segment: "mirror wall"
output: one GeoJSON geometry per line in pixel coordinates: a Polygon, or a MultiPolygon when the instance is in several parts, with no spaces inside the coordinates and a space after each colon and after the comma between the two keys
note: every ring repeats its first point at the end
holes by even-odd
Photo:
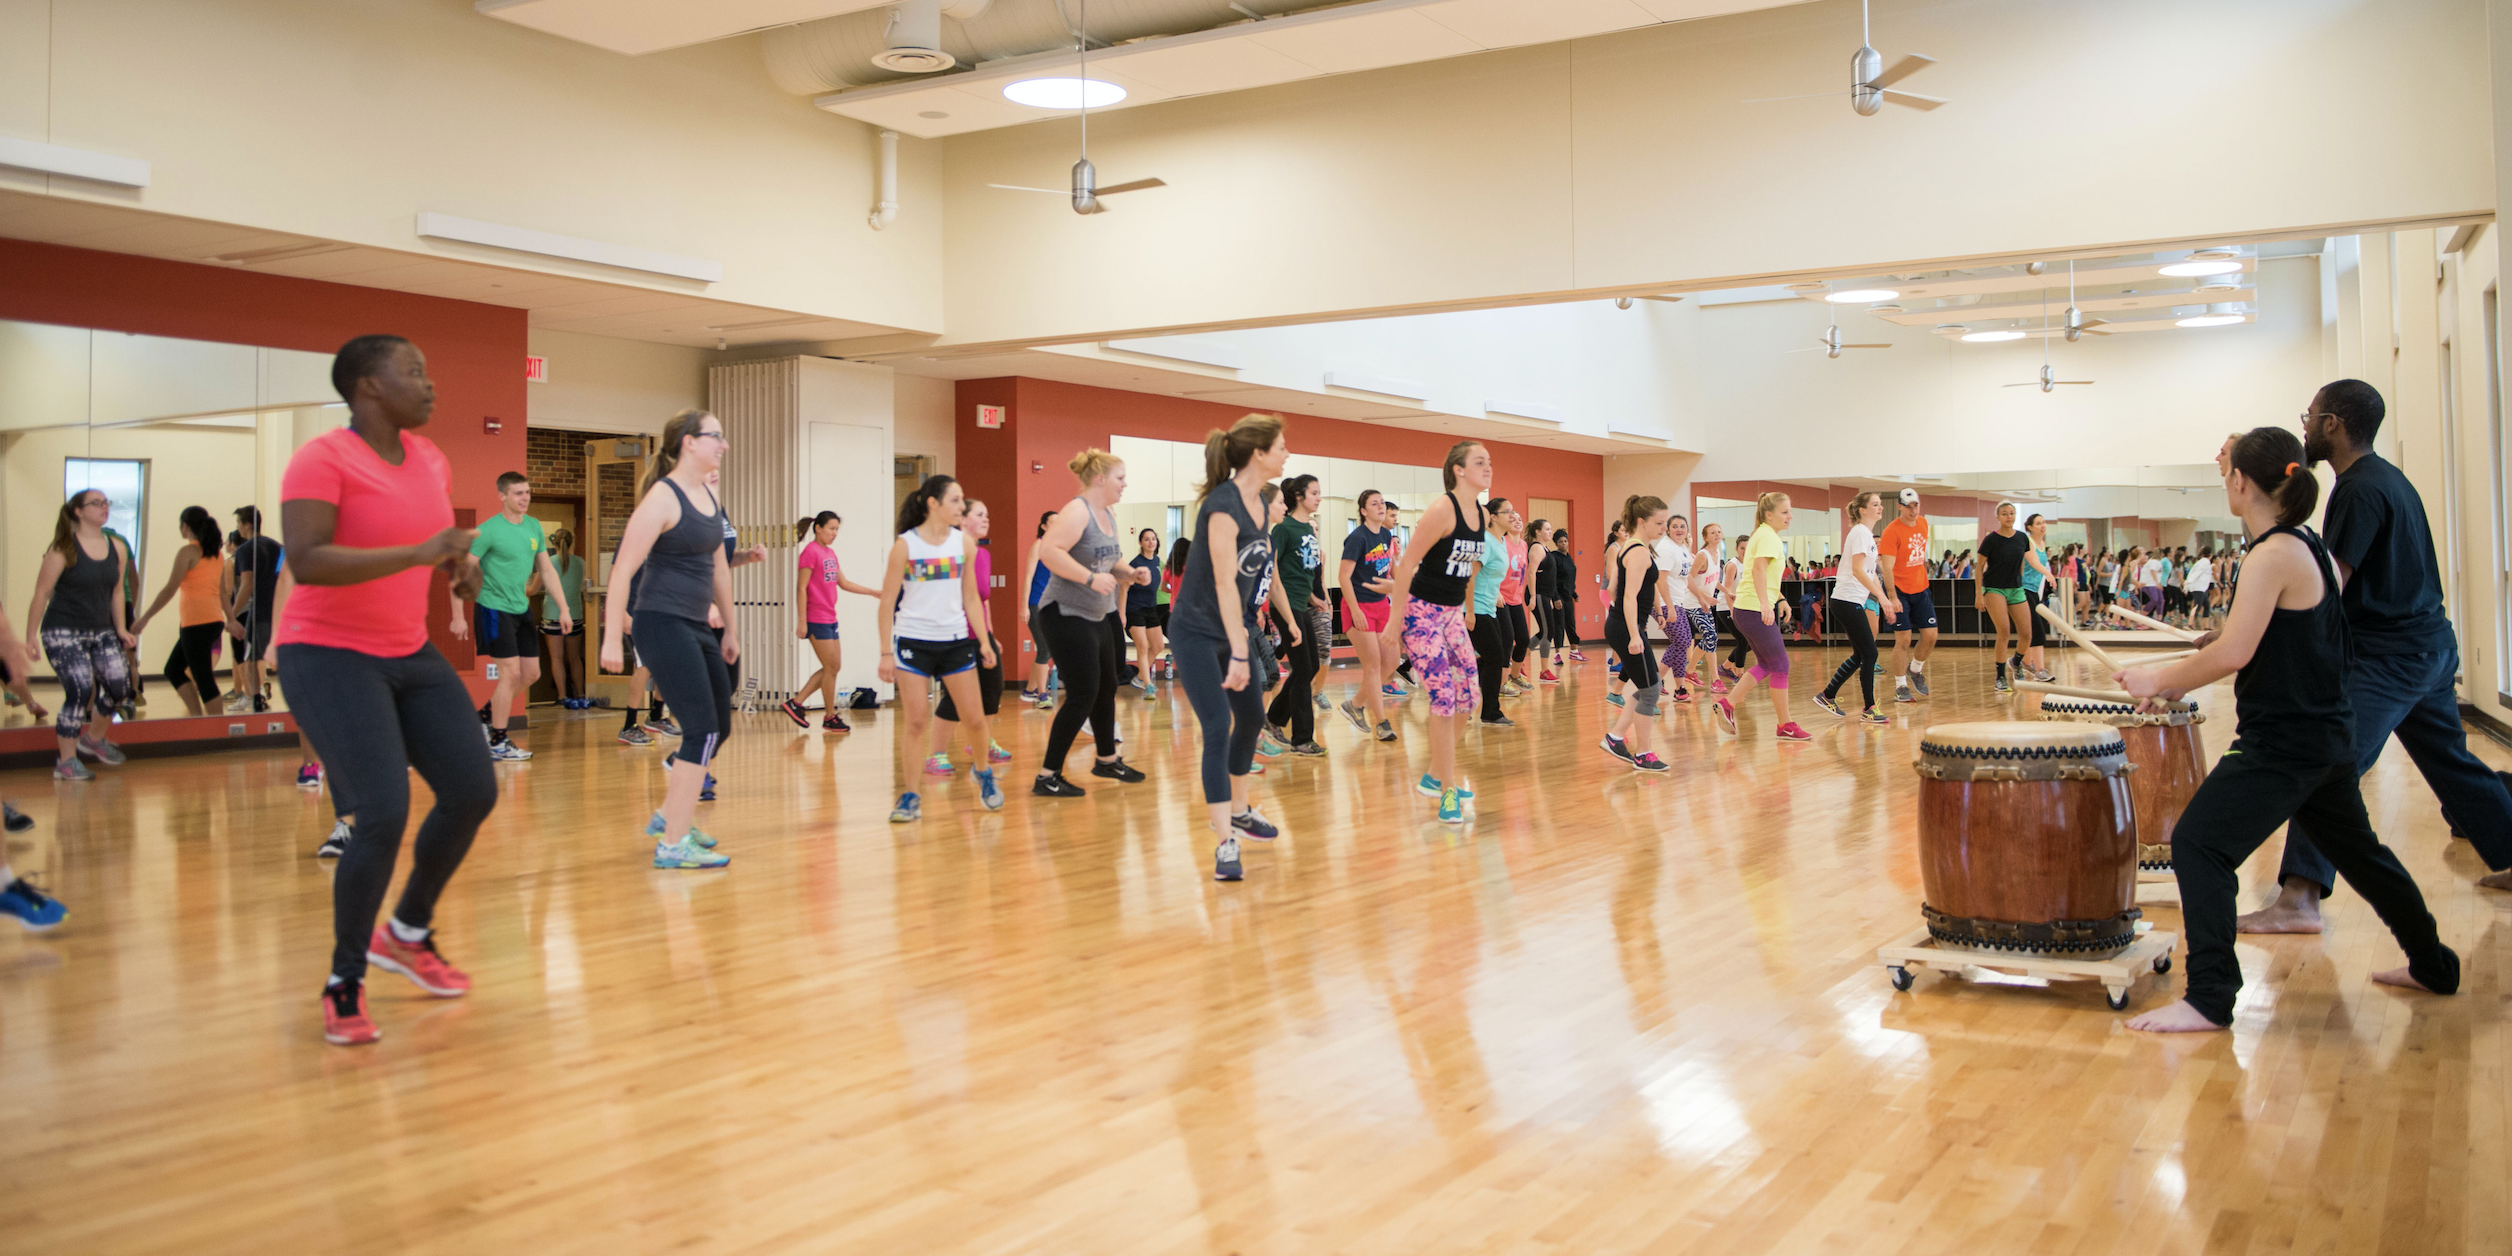
{"type": "MultiPolygon", "coordinates": [[[[16,630],[27,633],[37,577],[65,500],[80,489],[100,489],[112,503],[108,524],[131,548],[135,567],[124,591],[139,629],[135,660],[141,700],[120,712],[123,718],[171,718],[193,713],[181,693],[165,679],[187,613],[180,589],[148,616],[172,576],[188,539],[178,522],[186,506],[207,510],[220,534],[215,599],[202,602],[212,577],[198,574],[192,617],[224,608],[250,629],[254,606],[267,607],[276,582],[276,564],[250,575],[261,546],[239,555],[240,508],[258,509],[273,549],[278,544],[277,491],[287,460],[299,444],[346,420],[329,384],[329,354],[0,320],[0,596],[16,630]]],[[[41,724],[24,699],[47,711],[58,709],[61,690],[39,648],[26,694],[11,693],[0,711],[0,728],[41,724]]],[[[249,697],[235,693],[239,640],[220,627],[210,663],[220,696],[204,713],[251,709],[249,697]]],[[[265,675],[271,706],[284,705],[265,675]]]]}

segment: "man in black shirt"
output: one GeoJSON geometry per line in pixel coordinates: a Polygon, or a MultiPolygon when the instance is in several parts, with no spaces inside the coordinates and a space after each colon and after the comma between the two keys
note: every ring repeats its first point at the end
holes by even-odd
{"type": "Polygon", "coordinates": [[[267,699],[263,696],[261,669],[271,641],[279,567],[282,560],[282,546],[259,531],[260,517],[257,506],[247,505],[233,511],[241,541],[235,552],[233,617],[245,630],[234,666],[236,698],[231,700],[230,710],[241,700],[254,712],[268,711],[267,699]]]}
{"type": "MultiPolygon", "coordinates": [[[[2329,461],[2338,472],[2325,515],[2325,540],[2340,577],[2353,658],[2347,676],[2359,773],[2371,770],[2394,731],[2460,831],[2469,837],[2492,872],[2478,883],[2489,888],[2512,889],[2512,798],[2505,776],[2487,769],[2468,750],[2455,692],[2456,638],[2443,608],[2438,566],[2422,499],[2400,470],[2370,450],[2386,408],[2376,388],[2357,380],[2339,380],[2320,389],[2303,417],[2306,458],[2329,461]]],[[[2275,902],[2238,920],[2244,933],[2321,932],[2320,900],[2330,894],[2335,871],[2298,823],[2290,825],[2275,902]]]]}

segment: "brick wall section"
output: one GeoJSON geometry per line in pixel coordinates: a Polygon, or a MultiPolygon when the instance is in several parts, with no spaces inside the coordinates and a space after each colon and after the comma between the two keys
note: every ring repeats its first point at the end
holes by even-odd
{"type": "Polygon", "coordinates": [[[526,465],[523,469],[537,494],[579,498],[585,495],[584,442],[600,438],[602,434],[562,429],[533,427],[526,432],[526,465]]]}

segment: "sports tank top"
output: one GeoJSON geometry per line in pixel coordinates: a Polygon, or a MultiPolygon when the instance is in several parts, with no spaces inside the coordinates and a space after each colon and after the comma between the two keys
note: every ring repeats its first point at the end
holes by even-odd
{"type": "MultiPolygon", "coordinates": [[[[1624,561],[1633,545],[1627,544],[1622,551],[1617,552],[1612,559],[1615,575],[1614,602],[1612,612],[1613,620],[1623,628],[1625,634],[1635,642],[1644,641],[1643,627],[1624,622],[1625,585],[1627,580],[1627,565],[1624,561]]],[[[1637,594],[1636,609],[1644,626],[1654,608],[1654,598],[1658,569],[1651,554],[1651,561],[1646,563],[1637,594]]]]}
{"type": "Polygon", "coordinates": [[[104,539],[108,556],[100,559],[89,556],[82,545],[73,537],[72,559],[57,579],[41,628],[104,632],[113,628],[111,606],[121,583],[116,548],[110,537],[104,539]]]}
{"type": "Polygon", "coordinates": [[[2324,582],[2323,596],[2315,606],[2304,610],[2274,609],[2249,663],[2235,675],[2237,749],[2274,751],[2317,763],[2352,763],[2354,756],[2351,707],[2343,683],[2349,660],[2349,638],[2337,581],[2321,541],[2307,529],[2280,526],[2259,537],[2260,542],[2280,533],[2293,535],[2307,546],[2324,582]]]}
{"type": "MultiPolygon", "coordinates": [[[[1041,599],[1042,603],[1053,603],[1063,614],[1092,621],[1102,620],[1116,608],[1116,593],[1102,594],[1088,585],[1051,572],[1041,599]]],[[[1101,526],[1097,510],[1083,501],[1087,521],[1081,534],[1068,550],[1069,555],[1094,575],[1115,570],[1121,549],[1111,531],[1101,526]]],[[[1041,562],[1041,570],[1050,570],[1041,562]]]]}
{"type": "Polygon", "coordinates": [[[1481,560],[1486,521],[1483,506],[1478,502],[1473,523],[1469,526],[1453,491],[1445,494],[1456,517],[1451,531],[1434,542],[1424,556],[1408,590],[1412,598],[1443,606],[1463,606],[1473,568],[1481,560]]]}
{"type": "Polygon", "coordinates": [[[178,622],[182,627],[221,622],[224,617],[220,609],[218,595],[224,560],[216,554],[201,557],[186,574],[179,587],[178,608],[178,622]]]}
{"type": "Polygon", "coordinates": [[[704,622],[713,599],[715,562],[730,526],[718,499],[710,512],[701,512],[676,482],[666,476],[658,482],[669,488],[681,508],[675,522],[657,536],[639,572],[631,607],[633,613],[659,613],[704,622]]]}
{"type": "Polygon", "coordinates": [[[963,533],[955,527],[938,543],[929,543],[914,529],[899,534],[907,549],[907,560],[893,623],[894,638],[906,640],[952,642],[971,638],[962,588],[964,553],[963,533]]]}

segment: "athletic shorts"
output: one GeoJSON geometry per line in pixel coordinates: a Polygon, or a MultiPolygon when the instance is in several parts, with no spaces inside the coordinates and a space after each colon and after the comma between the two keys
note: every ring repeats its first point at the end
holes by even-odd
{"type": "Polygon", "coordinates": [[[836,622],[811,622],[807,624],[808,639],[813,640],[840,641],[840,624],[836,622]]]}
{"type": "Polygon", "coordinates": [[[1931,589],[1915,592],[1896,592],[1903,609],[1901,614],[1893,617],[1885,627],[1887,632],[1898,633],[1932,630],[1939,626],[1931,589]]]}
{"type": "Polygon", "coordinates": [[[1477,708],[1479,704],[1477,657],[1465,624],[1465,612],[1463,606],[1444,606],[1416,599],[1409,602],[1401,639],[1419,680],[1429,694],[1431,712],[1436,715],[1458,715],[1477,708]]]}
{"type": "Polygon", "coordinates": [[[1389,620],[1392,603],[1383,599],[1377,601],[1357,602],[1362,619],[1369,633],[1383,633],[1389,620]]]}
{"type": "Polygon", "coordinates": [[[268,654],[272,633],[270,625],[251,607],[239,619],[248,632],[245,637],[230,637],[235,646],[234,663],[261,662],[268,654]]]}
{"type": "Polygon", "coordinates": [[[944,642],[900,638],[895,641],[896,664],[901,669],[932,680],[976,669],[979,665],[979,646],[974,637],[944,642]]]}
{"type": "Polygon", "coordinates": [[[2027,603],[2026,590],[2020,587],[2011,588],[1983,587],[1984,596],[2001,599],[2009,605],[2022,605],[2027,603]]]}
{"type": "Polygon", "coordinates": [[[1139,610],[1128,608],[1127,629],[1164,630],[1167,624],[1169,608],[1166,604],[1155,603],[1139,610]]]}
{"type": "Polygon", "coordinates": [[[474,603],[474,651],[481,656],[501,659],[518,657],[523,653],[522,644],[527,622],[526,615],[498,610],[474,603]]]}

